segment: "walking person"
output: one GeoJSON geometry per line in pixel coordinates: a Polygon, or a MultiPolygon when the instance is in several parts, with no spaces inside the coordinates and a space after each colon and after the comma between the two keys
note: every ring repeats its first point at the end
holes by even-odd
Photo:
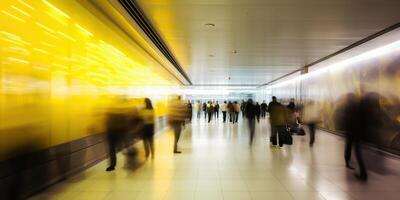
{"type": "Polygon", "coordinates": [[[197,118],[200,119],[201,113],[201,105],[200,101],[197,101],[195,104],[194,108],[197,115],[197,118]]]}
{"type": "Polygon", "coordinates": [[[228,108],[227,102],[225,100],[222,105],[221,103],[221,109],[223,116],[223,123],[227,122],[226,121],[227,114],[228,108]]]}
{"type": "Polygon", "coordinates": [[[217,120],[219,118],[219,114],[220,104],[219,106],[218,102],[217,100],[214,106],[214,112],[217,120]]]}
{"type": "Polygon", "coordinates": [[[270,139],[272,147],[276,147],[279,143],[279,147],[283,147],[283,141],[279,140],[278,142],[279,137],[278,137],[280,132],[281,133],[285,132],[288,120],[287,112],[286,107],[281,104],[277,102],[277,100],[275,96],[272,97],[272,102],[269,103],[268,108],[269,115],[270,117],[271,135],[270,139]]]}
{"type": "Polygon", "coordinates": [[[263,120],[266,116],[267,109],[267,105],[265,101],[264,99],[260,106],[261,113],[261,117],[263,120]]]}
{"type": "Polygon", "coordinates": [[[182,152],[178,150],[178,142],[180,138],[181,132],[184,121],[188,118],[187,114],[188,116],[187,106],[181,101],[181,97],[179,96],[175,99],[174,99],[170,102],[169,109],[168,121],[171,127],[173,128],[174,132],[174,144],[173,153],[177,154],[182,152]]]}
{"type": "Polygon", "coordinates": [[[260,121],[261,107],[257,101],[254,108],[255,108],[255,114],[258,124],[260,121]]]}
{"type": "Polygon", "coordinates": [[[236,101],[234,103],[234,107],[233,105],[234,109],[234,118],[236,123],[238,123],[239,113],[241,108],[240,107],[239,103],[236,101]]]}
{"type": "Polygon", "coordinates": [[[234,123],[234,107],[231,101],[228,101],[228,106],[227,104],[229,115],[229,121],[233,123],[234,123]]]}
{"type": "Polygon", "coordinates": [[[240,105],[240,110],[242,113],[242,117],[245,118],[246,117],[245,113],[246,103],[243,99],[240,105]]]}
{"type": "Polygon", "coordinates": [[[209,124],[212,118],[212,116],[214,112],[213,104],[212,104],[210,100],[207,105],[206,112],[207,110],[208,118],[208,122],[209,124]]]}
{"type": "Polygon", "coordinates": [[[205,101],[202,105],[202,109],[204,114],[204,119],[208,118],[207,117],[207,104],[205,101]]]}
{"type": "Polygon", "coordinates": [[[302,122],[307,125],[309,129],[309,133],[310,137],[309,145],[311,148],[314,144],[315,140],[315,132],[316,124],[320,122],[319,110],[318,105],[312,100],[307,103],[306,104],[303,110],[302,122]]]}
{"type": "Polygon", "coordinates": [[[246,117],[248,121],[249,128],[250,134],[250,145],[252,145],[255,131],[255,126],[256,112],[256,108],[254,104],[253,103],[252,99],[249,99],[246,104],[245,113],[246,113],[246,117]]]}
{"type": "Polygon", "coordinates": [[[143,130],[143,142],[145,150],[145,156],[146,158],[150,156],[151,155],[152,160],[154,157],[154,126],[155,122],[154,115],[154,110],[150,99],[149,98],[145,98],[145,107],[140,113],[140,115],[144,125],[143,130]]]}

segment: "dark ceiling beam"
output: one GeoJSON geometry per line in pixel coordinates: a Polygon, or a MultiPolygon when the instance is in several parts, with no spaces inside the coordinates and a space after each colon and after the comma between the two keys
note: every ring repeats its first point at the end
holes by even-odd
{"type": "Polygon", "coordinates": [[[119,0],[120,3],[125,9],[132,18],[139,26],[145,33],[154,44],[168,60],[178,71],[185,79],[189,84],[189,85],[193,85],[190,79],[186,73],[180,65],[177,60],[173,55],[165,43],[161,38],[159,34],[151,23],[145,15],[144,13],[134,0],[119,0]]]}

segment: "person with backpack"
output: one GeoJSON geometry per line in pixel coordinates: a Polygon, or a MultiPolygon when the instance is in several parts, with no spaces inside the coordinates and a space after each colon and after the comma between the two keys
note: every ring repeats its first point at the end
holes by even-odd
{"type": "Polygon", "coordinates": [[[272,98],[272,102],[269,103],[268,108],[269,115],[270,117],[271,135],[270,139],[272,147],[277,147],[278,143],[280,148],[281,147],[282,147],[285,142],[283,138],[279,136],[285,134],[289,134],[291,133],[287,133],[287,124],[289,120],[287,111],[286,107],[281,104],[278,101],[277,103],[277,99],[274,95],[272,98]]]}

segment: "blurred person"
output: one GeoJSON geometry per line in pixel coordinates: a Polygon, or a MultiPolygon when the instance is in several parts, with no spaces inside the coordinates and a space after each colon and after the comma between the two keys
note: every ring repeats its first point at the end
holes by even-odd
{"type": "Polygon", "coordinates": [[[228,106],[227,104],[229,114],[229,118],[230,122],[233,122],[234,124],[234,118],[233,120],[234,114],[234,107],[231,101],[228,101],[228,106]]]}
{"type": "Polygon", "coordinates": [[[169,112],[168,121],[171,127],[173,128],[174,132],[174,144],[173,153],[177,154],[182,152],[178,150],[178,141],[179,141],[184,121],[188,118],[188,114],[187,107],[181,100],[181,96],[179,96],[172,100],[171,100],[169,108],[170,108],[169,112]]]}
{"type": "Polygon", "coordinates": [[[241,106],[236,100],[234,103],[234,119],[237,124],[238,122],[239,114],[241,107],[239,106],[241,106]]]}
{"type": "Polygon", "coordinates": [[[351,93],[346,95],[346,101],[343,108],[343,112],[340,124],[345,132],[346,138],[345,150],[344,155],[345,159],[346,167],[350,169],[355,169],[350,165],[352,150],[354,149],[355,156],[359,167],[359,174],[354,175],[358,178],[363,181],[367,181],[368,178],[367,171],[364,161],[360,145],[364,132],[364,128],[360,128],[367,125],[361,123],[364,122],[365,117],[370,117],[368,116],[362,116],[364,113],[362,106],[363,107],[362,99],[361,101],[355,94],[351,93]]]}
{"type": "Polygon", "coordinates": [[[252,145],[254,136],[255,128],[255,119],[257,114],[256,111],[256,107],[253,103],[253,100],[251,99],[249,99],[246,104],[246,107],[244,111],[245,111],[247,120],[248,120],[250,135],[250,145],[252,145]]]}
{"type": "MultiPolygon", "coordinates": [[[[288,117],[286,107],[281,104],[277,102],[277,100],[275,96],[272,97],[272,102],[270,102],[268,106],[268,110],[270,118],[271,133],[270,142],[271,140],[271,145],[275,148],[278,143],[278,139],[279,133],[282,133],[286,131],[287,121],[288,123],[288,117]]],[[[279,140],[279,147],[283,147],[283,141],[279,140]]]]}
{"type": "Polygon", "coordinates": [[[110,162],[109,167],[107,167],[106,171],[112,171],[114,170],[117,163],[117,159],[116,155],[118,147],[122,146],[121,144],[125,138],[129,130],[130,126],[132,122],[131,119],[127,113],[127,112],[126,108],[114,108],[109,112],[107,114],[106,131],[107,137],[109,154],[110,162]]]}
{"type": "Polygon", "coordinates": [[[311,147],[312,147],[315,141],[315,132],[316,124],[318,124],[320,122],[319,109],[318,105],[312,100],[305,105],[305,106],[303,110],[303,115],[302,119],[303,123],[307,125],[309,129],[310,138],[309,145],[311,147]]]}
{"type": "Polygon", "coordinates": [[[214,110],[213,105],[211,101],[208,101],[207,108],[208,120],[208,122],[209,124],[212,118],[212,114],[213,116],[214,110]]]}
{"type": "Polygon", "coordinates": [[[207,117],[207,104],[208,103],[204,102],[203,101],[202,108],[204,115],[204,119],[208,118],[207,117]]]}
{"type": "Polygon", "coordinates": [[[267,105],[264,99],[260,106],[261,115],[261,119],[262,117],[264,119],[266,116],[267,109],[267,105]]]}
{"type": "Polygon", "coordinates": [[[193,113],[193,107],[191,102],[190,101],[189,99],[187,102],[188,111],[187,109],[188,115],[188,121],[191,122],[191,120],[193,116],[192,117],[193,113]]]}
{"type": "Polygon", "coordinates": [[[287,107],[292,113],[294,113],[296,108],[295,103],[293,98],[291,98],[289,104],[288,103],[287,107]]]}
{"type": "Polygon", "coordinates": [[[242,117],[245,118],[246,117],[245,113],[246,103],[243,99],[240,105],[240,110],[242,113],[242,117]]]}
{"type": "Polygon", "coordinates": [[[260,121],[261,107],[257,101],[254,108],[255,108],[255,114],[258,124],[260,121]]]}
{"type": "Polygon", "coordinates": [[[221,103],[221,109],[223,116],[223,123],[227,122],[226,121],[227,114],[228,108],[227,102],[225,100],[222,105],[221,103]]]}
{"type": "Polygon", "coordinates": [[[220,104],[219,106],[218,101],[216,101],[214,107],[214,112],[217,120],[219,118],[219,114],[220,104]]]}
{"type": "Polygon", "coordinates": [[[144,126],[143,129],[143,141],[145,152],[145,154],[146,158],[150,156],[150,153],[152,158],[154,158],[154,123],[155,125],[154,110],[151,101],[149,98],[145,98],[145,108],[141,110],[140,115],[143,121],[144,126]]]}
{"type": "Polygon", "coordinates": [[[197,118],[200,119],[201,113],[201,105],[200,101],[197,101],[195,104],[194,108],[197,115],[197,118]]]}

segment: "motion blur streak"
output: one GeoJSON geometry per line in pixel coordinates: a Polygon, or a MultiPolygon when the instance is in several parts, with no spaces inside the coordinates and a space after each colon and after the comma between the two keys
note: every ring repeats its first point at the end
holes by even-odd
{"type": "MultiPolygon", "coordinates": [[[[90,135],[104,132],[104,123],[105,113],[119,101],[121,95],[126,95],[127,86],[172,86],[177,85],[177,81],[146,53],[143,48],[116,30],[111,22],[94,14],[78,1],[72,0],[66,1],[58,0],[28,1],[2,0],[0,4],[0,71],[0,161],[22,153],[19,149],[23,151],[34,151],[64,143],[90,135]],[[118,94],[109,90],[110,87],[123,91],[118,94]]],[[[159,102],[155,101],[157,115],[165,115],[163,103],[165,99],[158,97],[159,102]]],[[[139,93],[135,93],[134,97],[140,97],[139,93]]]]}

